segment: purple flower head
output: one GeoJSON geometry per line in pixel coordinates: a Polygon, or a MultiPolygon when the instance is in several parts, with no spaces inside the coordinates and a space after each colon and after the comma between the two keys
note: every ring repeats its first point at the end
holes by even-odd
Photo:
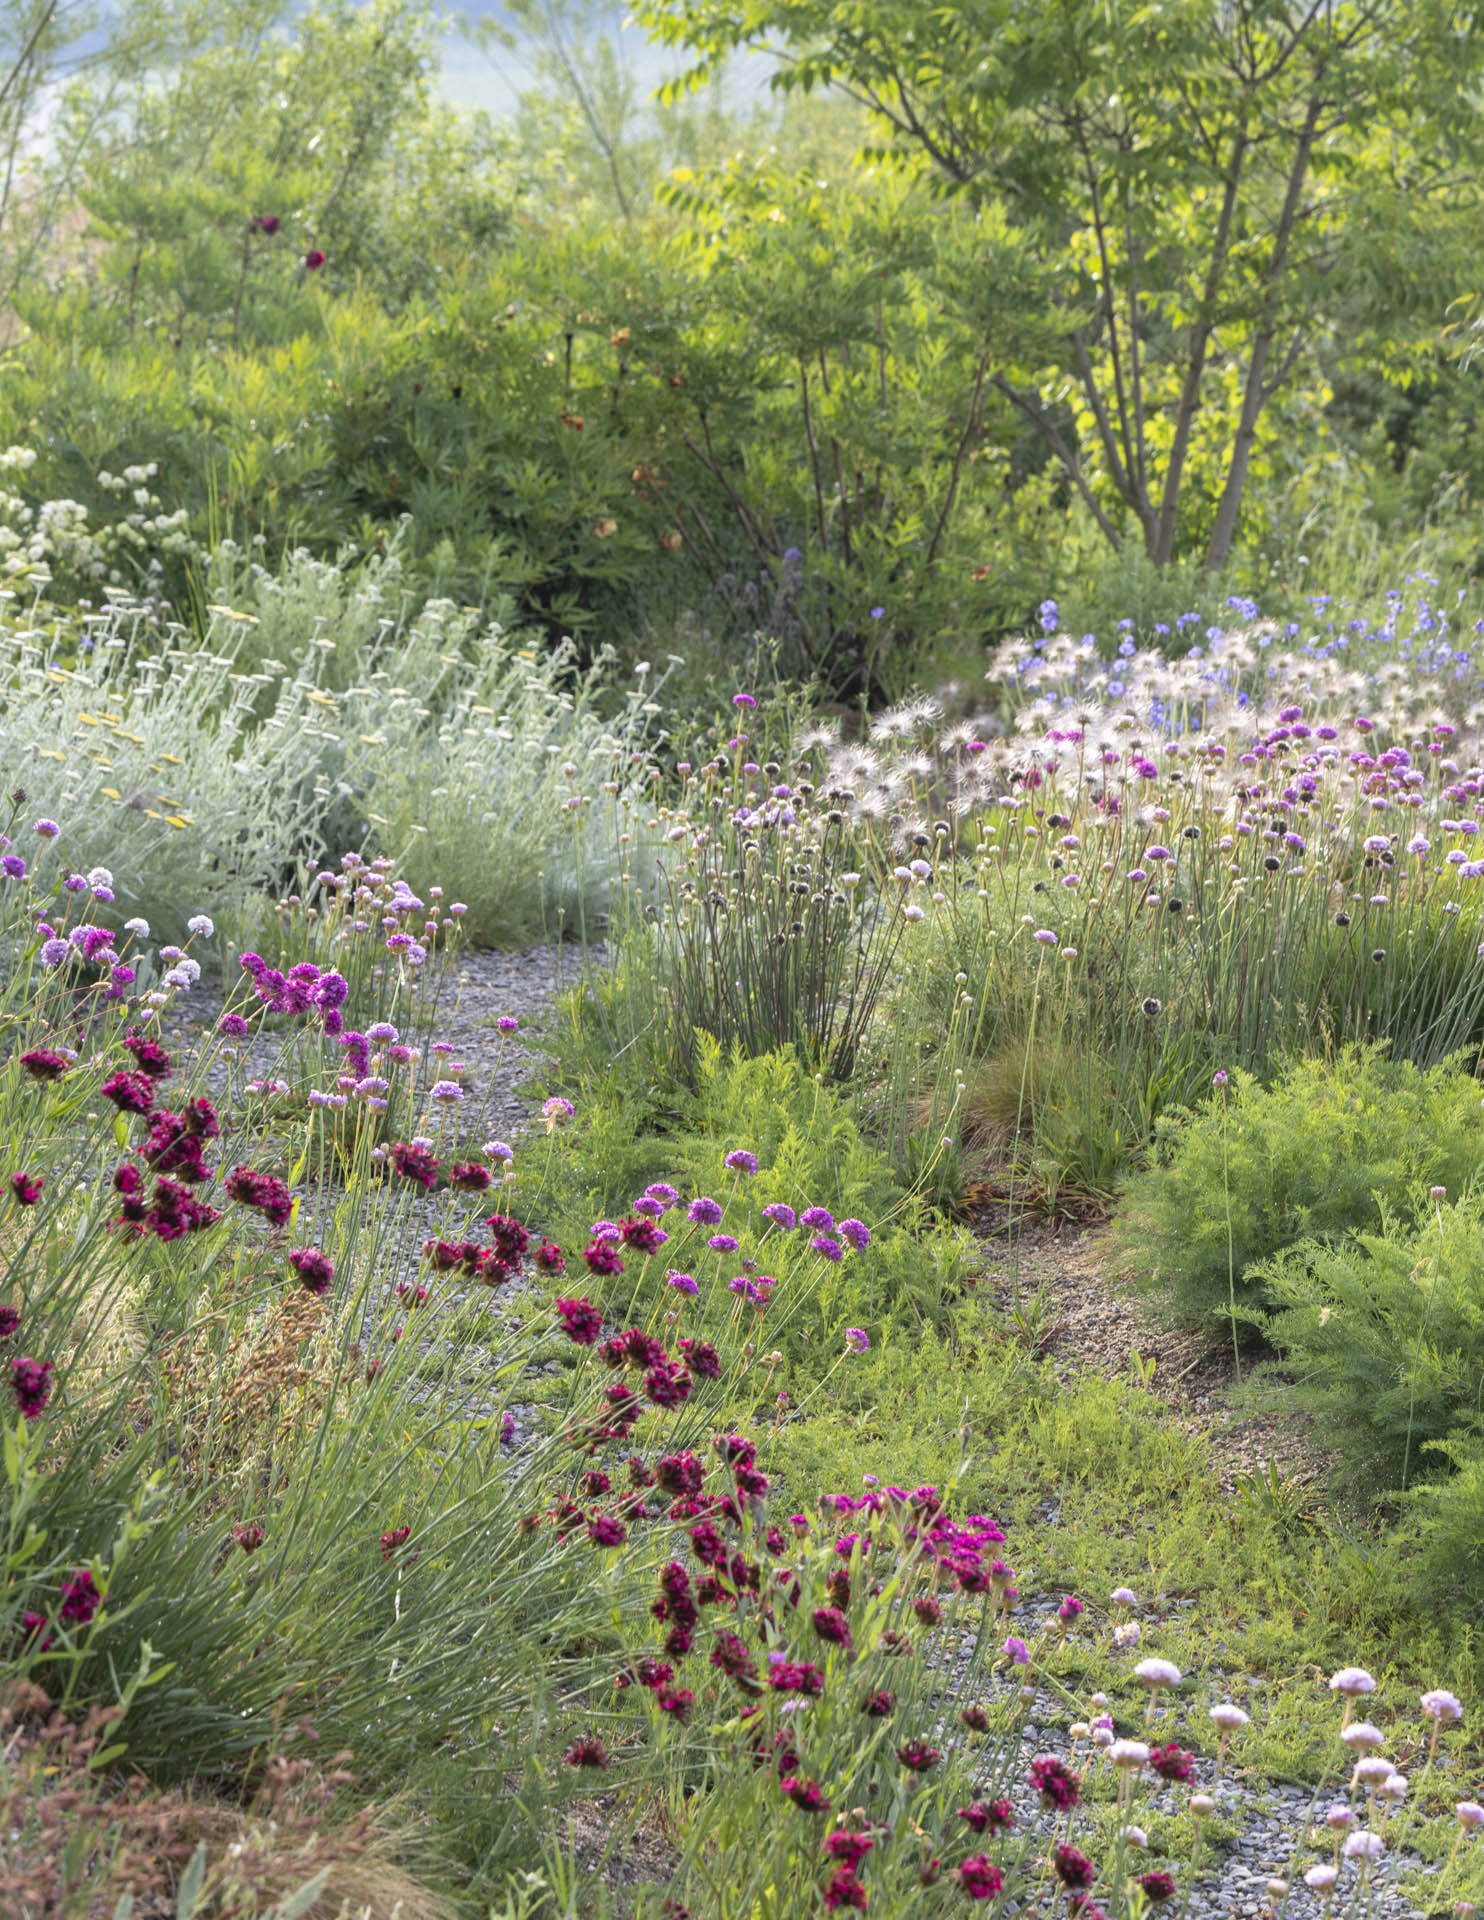
{"type": "Polygon", "coordinates": [[[1029,1663],[1029,1650],[1024,1640],[1012,1635],[1007,1637],[1003,1644],[1002,1651],[1013,1665],[1024,1666],[1029,1663]]]}
{"type": "Polygon", "coordinates": [[[869,1350],[870,1342],[868,1335],[863,1329],[851,1327],[845,1330],[845,1341],[848,1350],[858,1354],[864,1353],[869,1350]]]}
{"type": "Polygon", "coordinates": [[[772,1203],[762,1209],[763,1216],[779,1228],[786,1231],[793,1230],[797,1223],[794,1210],[784,1203],[772,1203]]]}
{"type": "Polygon", "coordinates": [[[511,1016],[500,1016],[496,1023],[497,1030],[502,1033],[510,1033],[518,1030],[518,1020],[511,1016]]]}
{"type": "Polygon", "coordinates": [[[655,1182],[645,1188],[645,1196],[661,1203],[662,1207],[667,1209],[678,1202],[679,1194],[675,1188],[663,1182],[655,1182]]]}
{"type": "Polygon", "coordinates": [[[666,1277],[667,1284],[687,1296],[694,1297],[700,1292],[697,1283],[692,1276],[687,1273],[671,1270],[666,1277]]]}
{"type": "Polygon", "coordinates": [[[42,964],[50,968],[54,968],[64,963],[70,956],[72,950],[66,939],[52,938],[43,942],[39,954],[42,964]]]}
{"type": "Polygon", "coordinates": [[[727,1154],[724,1159],[724,1166],[731,1170],[754,1176],[758,1170],[758,1161],[755,1154],[745,1149],[737,1149],[727,1154]]]}
{"type": "Polygon", "coordinates": [[[755,708],[757,703],[754,696],[745,692],[740,692],[732,695],[732,703],[735,707],[745,709],[755,708]]]}
{"type": "Polygon", "coordinates": [[[709,1197],[701,1196],[691,1202],[687,1210],[687,1217],[692,1223],[710,1226],[718,1225],[723,1217],[723,1211],[720,1205],[709,1197]]]}
{"type": "Polygon", "coordinates": [[[853,1250],[863,1251],[869,1246],[871,1239],[871,1232],[859,1219],[847,1218],[838,1223],[837,1230],[841,1237],[853,1250]]]}
{"type": "Polygon", "coordinates": [[[370,1025],[366,1031],[366,1038],[378,1045],[397,1042],[400,1037],[398,1028],[392,1023],[387,1021],[380,1021],[370,1025]]]}
{"type": "Polygon", "coordinates": [[[729,1253],[737,1251],[738,1242],[731,1234],[719,1233],[708,1237],[707,1246],[713,1251],[729,1253]]]}
{"type": "Polygon", "coordinates": [[[23,879],[26,874],[26,863],[22,857],[13,853],[6,853],[0,860],[0,869],[9,877],[15,879],[23,879]]]}
{"type": "Polygon", "coordinates": [[[798,1217],[798,1225],[802,1228],[827,1232],[833,1229],[835,1224],[833,1216],[826,1208],[815,1206],[810,1206],[802,1211],[798,1217]]]}
{"type": "Polygon", "coordinates": [[[843,1258],[843,1249],[838,1241],[826,1234],[820,1233],[813,1236],[810,1243],[813,1250],[831,1263],[837,1263],[843,1258]]]}
{"type": "Polygon", "coordinates": [[[48,839],[57,837],[61,831],[60,826],[55,822],[47,818],[36,820],[33,830],[37,835],[48,839]]]}

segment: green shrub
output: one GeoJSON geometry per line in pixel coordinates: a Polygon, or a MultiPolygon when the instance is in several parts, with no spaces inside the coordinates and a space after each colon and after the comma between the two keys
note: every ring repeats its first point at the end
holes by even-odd
{"type": "Polygon", "coordinates": [[[1404,1489],[1419,1475],[1426,1449],[1484,1410],[1484,1197],[1470,1194],[1456,1204],[1423,1202],[1415,1219],[1384,1217],[1379,1231],[1348,1236],[1334,1245],[1307,1240],[1252,1269],[1251,1280],[1278,1304],[1267,1326],[1296,1377],[1294,1393],[1313,1410],[1326,1440],[1337,1449],[1352,1477],[1382,1491],[1404,1489]]]}
{"type": "Polygon", "coordinates": [[[1248,1073],[1235,1072],[1229,1094],[1200,1112],[1165,1117],[1156,1126],[1153,1164],[1129,1186],[1118,1221],[1118,1245],[1127,1272],[1176,1321],[1197,1326],[1230,1311],[1233,1295],[1241,1310],[1260,1309],[1274,1298],[1260,1264],[1300,1241],[1378,1227],[1384,1207],[1406,1218],[1413,1192],[1437,1184],[1459,1197],[1482,1164],[1478,1085],[1455,1060],[1423,1072],[1372,1047],[1329,1061],[1296,1061],[1267,1089],[1248,1073]]]}

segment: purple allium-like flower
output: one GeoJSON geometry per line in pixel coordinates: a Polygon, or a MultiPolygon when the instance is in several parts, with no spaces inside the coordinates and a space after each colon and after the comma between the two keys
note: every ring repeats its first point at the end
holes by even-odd
{"type": "Polygon", "coordinates": [[[512,1033],[518,1030],[519,1022],[515,1017],[506,1015],[498,1018],[496,1022],[497,1030],[502,1033],[512,1033]]]}
{"type": "Polygon", "coordinates": [[[732,697],[732,703],[736,708],[749,709],[755,708],[757,703],[754,696],[746,692],[737,692],[732,697]]]}
{"type": "Polygon", "coordinates": [[[438,1080],[433,1083],[429,1090],[429,1097],[433,1100],[445,1103],[460,1103],[464,1097],[463,1089],[456,1082],[448,1080],[438,1080]]]}
{"type": "Polygon", "coordinates": [[[833,1216],[826,1208],[815,1206],[811,1206],[804,1209],[798,1216],[798,1224],[801,1229],[831,1231],[835,1224],[833,1216]]]}
{"type": "Polygon", "coordinates": [[[27,872],[25,860],[20,856],[13,853],[8,853],[0,857],[0,870],[9,877],[15,879],[23,879],[27,872]]]}
{"type": "Polygon", "coordinates": [[[1079,1617],[1084,1610],[1084,1603],[1074,1596],[1065,1596],[1057,1610],[1058,1619],[1067,1627],[1079,1617]]]}
{"type": "Polygon", "coordinates": [[[847,1218],[838,1222],[837,1230],[842,1239],[855,1251],[864,1251],[869,1245],[872,1237],[869,1229],[859,1219],[847,1218]]]}
{"type": "Polygon", "coordinates": [[[697,1283],[691,1275],[677,1271],[669,1271],[666,1276],[667,1284],[687,1296],[694,1297],[700,1292],[697,1283]]]}
{"type": "Polygon", "coordinates": [[[484,1144],[482,1150],[489,1159],[499,1164],[508,1164],[514,1161],[513,1149],[505,1142],[493,1140],[484,1144]]]}
{"type": "Polygon", "coordinates": [[[660,1202],[665,1209],[673,1206],[679,1201],[679,1194],[674,1187],[662,1182],[655,1182],[646,1187],[645,1196],[660,1202]]]}
{"type": "Polygon", "coordinates": [[[251,1031],[247,1021],[238,1013],[224,1013],[217,1022],[217,1031],[229,1037],[239,1039],[248,1037],[251,1031]]]}
{"type": "Polygon", "coordinates": [[[813,1236],[810,1243],[813,1250],[829,1262],[838,1263],[843,1257],[843,1249],[838,1242],[825,1233],[818,1233],[813,1236]]]}
{"type": "Polygon", "coordinates": [[[735,1237],[729,1234],[718,1233],[708,1237],[706,1244],[711,1250],[722,1253],[729,1253],[736,1252],[739,1244],[735,1237]]]}
{"type": "Polygon", "coordinates": [[[29,1357],[15,1358],[10,1362],[11,1388],[20,1413],[28,1419],[34,1419],[42,1413],[50,1400],[52,1389],[53,1362],[39,1362],[29,1357]]]}
{"type": "Polygon", "coordinates": [[[870,1346],[870,1341],[867,1334],[863,1329],[852,1327],[845,1330],[845,1340],[847,1349],[858,1354],[866,1352],[870,1346]]]}
{"type": "Polygon", "coordinates": [[[575,1112],[575,1106],[571,1101],[561,1096],[553,1096],[543,1104],[542,1113],[550,1131],[560,1122],[573,1116],[575,1112]]]}
{"type": "Polygon", "coordinates": [[[44,941],[39,950],[41,963],[49,968],[54,968],[64,963],[70,956],[72,949],[68,941],[54,937],[44,941]]]}
{"type": "Polygon", "coordinates": [[[687,1209],[687,1218],[694,1224],[710,1226],[718,1225],[723,1217],[723,1210],[715,1200],[704,1195],[693,1200],[687,1209]]]}
{"type": "Polygon", "coordinates": [[[60,835],[61,829],[58,823],[48,818],[37,819],[32,830],[39,836],[50,840],[60,835]]]}
{"type": "Polygon", "coordinates": [[[1012,1665],[1023,1666],[1028,1664],[1030,1656],[1027,1644],[1019,1637],[1012,1635],[1007,1637],[1001,1650],[1009,1659],[1012,1665]]]}
{"type": "Polygon", "coordinates": [[[780,1229],[789,1232],[795,1228],[797,1221],[794,1210],[784,1203],[772,1203],[762,1209],[763,1216],[780,1229]]]}
{"type": "Polygon", "coordinates": [[[757,1156],[749,1150],[737,1149],[725,1155],[723,1165],[729,1169],[754,1176],[758,1170],[757,1156]]]}

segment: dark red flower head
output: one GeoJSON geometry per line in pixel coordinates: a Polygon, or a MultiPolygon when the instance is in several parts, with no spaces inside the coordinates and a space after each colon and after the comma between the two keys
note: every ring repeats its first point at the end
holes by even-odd
{"type": "Polygon", "coordinates": [[[601,1313],[585,1298],[559,1298],[555,1302],[555,1309],[562,1322],[567,1336],[575,1345],[592,1346],[597,1342],[602,1326],[601,1313]]]}
{"type": "Polygon", "coordinates": [[[1054,1848],[1051,1857],[1053,1871],[1064,1886],[1074,1890],[1084,1890],[1091,1886],[1095,1873],[1094,1865],[1090,1858],[1071,1843],[1062,1843],[1054,1848]]]}
{"type": "Polygon", "coordinates": [[[131,1033],[125,1037],[123,1044],[133,1056],[140,1072],[152,1079],[169,1078],[173,1070],[170,1058],[158,1041],[150,1037],[136,1033],[131,1033]]]}
{"type": "Polygon", "coordinates": [[[600,1736],[593,1734],[575,1740],[562,1757],[567,1765],[582,1768],[591,1767],[599,1769],[606,1769],[609,1757],[600,1736]]]}
{"type": "Polygon", "coordinates": [[[980,1853],[967,1857],[959,1869],[959,1882],[964,1892],[971,1898],[978,1901],[994,1898],[1003,1888],[1003,1876],[1000,1869],[992,1863],[986,1854],[980,1853]]]}
{"type": "Polygon", "coordinates": [[[897,1749],[897,1758],[904,1767],[913,1772],[926,1772],[936,1765],[941,1756],[939,1751],[920,1738],[914,1737],[897,1749]]]}
{"type": "Polygon", "coordinates": [[[960,1819],[964,1820],[976,1835],[988,1831],[993,1836],[1014,1825],[1014,1815],[1011,1803],[1006,1799],[1001,1798],[988,1802],[976,1799],[967,1807],[958,1809],[960,1819]]]}
{"type": "Polygon", "coordinates": [[[268,214],[256,216],[253,224],[260,232],[270,237],[278,232],[280,225],[279,217],[268,214]]]}
{"type": "Polygon", "coordinates": [[[559,1277],[566,1272],[566,1259],[561,1247],[548,1239],[543,1237],[533,1257],[533,1263],[538,1272],[554,1277],[559,1277]]]}
{"type": "Polygon", "coordinates": [[[262,1527],[254,1523],[251,1523],[232,1527],[232,1538],[245,1554],[252,1554],[261,1544],[264,1536],[262,1527]]]}
{"type": "Polygon", "coordinates": [[[291,1250],[288,1256],[289,1265],[297,1276],[302,1287],[312,1294],[321,1296],[328,1293],[334,1280],[335,1270],[331,1257],[319,1249],[304,1248],[291,1250]]]}
{"type": "Polygon", "coordinates": [[[832,1873],[823,1890],[823,1901],[828,1912],[847,1909],[865,1912],[868,1904],[867,1890],[849,1865],[841,1865],[832,1873]]]}
{"type": "Polygon", "coordinates": [[[849,1622],[837,1607],[820,1607],[813,1610],[812,1620],[815,1631],[823,1639],[849,1649],[853,1643],[849,1622]]]}
{"type": "Polygon", "coordinates": [[[20,1323],[20,1310],[11,1303],[0,1303],[0,1341],[8,1339],[14,1334],[20,1323]]]}
{"type": "Polygon", "coordinates": [[[45,1182],[43,1176],[33,1176],[22,1171],[18,1171],[10,1177],[10,1187],[19,1205],[28,1207],[38,1203],[45,1182]]]}
{"type": "Polygon", "coordinates": [[[1080,1792],[1080,1778],[1056,1755],[1041,1755],[1033,1759],[1029,1772],[1029,1785],[1039,1794],[1046,1807],[1066,1812],[1078,1803],[1080,1792]]]}
{"type": "Polygon", "coordinates": [[[311,248],[304,254],[304,267],[311,272],[319,270],[325,263],[326,256],[322,251],[316,248],[311,248]]]}
{"type": "Polygon", "coordinates": [[[1172,1740],[1166,1744],[1152,1747],[1150,1751],[1149,1766],[1160,1778],[1172,1784],[1192,1781],[1194,1777],[1194,1756],[1172,1740]]]}
{"type": "Polygon", "coordinates": [[[10,1366],[12,1391],[21,1415],[29,1419],[39,1416],[48,1404],[52,1393],[53,1362],[40,1362],[28,1357],[12,1359],[10,1366]]]}
{"type": "Polygon", "coordinates": [[[99,1089],[100,1094],[118,1107],[120,1111],[147,1114],[153,1109],[155,1097],[153,1082],[147,1073],[119,1071],[103,1081],[99,1089]]]}
{"type": "Polygon", "coordinates": [[[29,1076],[42,1081],[53,1081],[66,1075],[72,1064],[68,1056],[56,1050],[43,1048],[26,1052],[20,1056],[20,1064],[29,1076]]]}
{"type": "Polygon", "coordinates": [[[854,1869],[865,1855],[875,1847],[875,1840],[870,1834],[842,1828],[828,1835],[823,1844],[825,1853],[849,1869],[854,1869]]]}
{"type": "Polygon", "coordinates": [[[471,1161],[455,1164],[450,1173],[450,1185],[456,1189],[466,1191],[484,1191],[491,1185],[491,1174],[481,1163],[471,1161]]]}
{"type": "Polygon", "coordinates": [[[1175,1897],[1177,1889],[1173,1875],[1161,1870],[1153,1870],[1139,1876],[1138,1883],[1149,1900],[1157,1904],[1175,1897]]]}
{"type": "Polygon", "coordinates": [[[85,1625],[92,1621],[104,1598],[90,1570],[78,1570],[63,1584],[59,1618],[65,1624],[75,1626],[85,1625]]]}

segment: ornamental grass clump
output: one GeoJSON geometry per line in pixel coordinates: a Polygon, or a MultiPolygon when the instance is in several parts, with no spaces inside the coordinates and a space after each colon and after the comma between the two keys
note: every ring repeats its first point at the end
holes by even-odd
{"type": "Polygon", "coordinates": [[[810,1067],[838,1080],[849,1079],[905,929],[922,911],[909,896],[921,880],[905,868],[896,880],[863,848],[848,787],[818,775],[818,757],[807,742],[771,748],[750,734],[752,698],[714,729],[704,748],[686,744],[696,757],[681,764],[674,801],[646,808],[655,877],[651,893],[634,897],[635,923],[625,927],[637,991],[646,971],[654,975],[646,1044],[660,1052],[667,1070],[694,1085],[700,1036],[756,1057],[791,1046],[810,1067]]]}

